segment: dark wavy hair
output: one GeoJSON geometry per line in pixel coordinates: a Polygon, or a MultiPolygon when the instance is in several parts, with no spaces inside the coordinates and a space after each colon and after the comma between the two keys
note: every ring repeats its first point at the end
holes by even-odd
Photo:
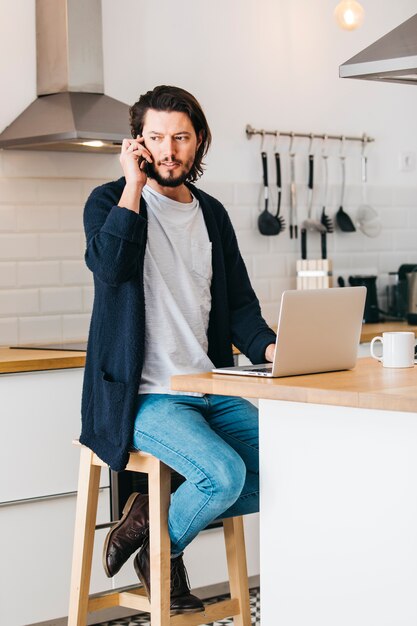
{"type": "Polygon", "coordinates": [[[211,133],[206,118],[200,105],[194,96],[185,90],[177,87],[172,86],[160,85],[140,96],[138,101],[130,107],[130,123],[132,136],[134,139],[138,135],[142,135],[145,115],[150,108],[158,111],[173,111],[186,113],[190,119],[197,136],[201,133],[202,141],[196,153],[194,163],[187,178],[190,182],[194,182],[203,174],[204,168],[203,157],[207,154],[211,141],[211,133]]]}

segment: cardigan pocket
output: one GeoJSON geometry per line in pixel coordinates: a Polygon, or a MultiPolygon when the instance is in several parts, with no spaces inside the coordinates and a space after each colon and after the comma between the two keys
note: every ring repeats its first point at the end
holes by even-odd
{"type": "Polygon", "coordinates": [[[101,378],[95,392],[94,429],[96,434],[105,438],[109,441],[116,445],[120,445],[121,441],[122,427],[123,402],[125,394],[125,383],[111,380],[110,375],[101,369],[101,378]]]}

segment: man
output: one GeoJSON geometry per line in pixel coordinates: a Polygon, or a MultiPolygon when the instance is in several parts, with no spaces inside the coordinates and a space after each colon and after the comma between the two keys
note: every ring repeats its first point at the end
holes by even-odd
{"type": "MultiPolygon", "coordinates": [[[[95,189],[86,203],[84,219],[87,243],[85,260],[94,275],[95,295],[87,353],[82,403],[82,440],[116,471],[124,470],[131,447],[153,454],[187,479],[172,496],[168,520],[171,543],[171,614],[204,610],[201,600],[190,593],[182,557],[183,551],[201,529],[217,518],[258,511],[258,425],[256,408],[244,399],[211,395],[174,393],[170,389],[171,375],[209,370],[214,366],[233,365],[232,342],[255,363],[273,359],[275,336],[263,319],[239,251],[233,227],[222,204],[191,184],[203,173],[202,160],[210,146],[211,134],[204,114],[195,97],[180,88],[160,86],[140,97],[130,110],[132,138],[123,140],[120,159],[124,177],[95,189]]],[[[129,499],[122,518],[109,532],[104,546],[103,561],[107,576],[113,576],[133,553],[140,549],[133,564],[149,595],[150,586],[147,496],[134,493],[129,499]]]]}

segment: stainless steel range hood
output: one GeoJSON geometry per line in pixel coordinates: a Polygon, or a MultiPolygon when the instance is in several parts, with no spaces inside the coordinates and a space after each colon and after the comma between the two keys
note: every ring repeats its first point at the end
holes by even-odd
{"type": "Polygon", "coordinates": [[[396,28],[385,35],[340,66],[339,75],[343,78],[356,78],[408,84],[417,84],[417,14],[396,28]]]}
{"type": "Polygon", "coordinates": [[[37,82],[37,99],[0,134],[0,148],[13,149],[103,152],[118,152],[123,138],[129,136],[129,106],[103,94],[103,64],[101,0],[36,0],[37,82]]]}

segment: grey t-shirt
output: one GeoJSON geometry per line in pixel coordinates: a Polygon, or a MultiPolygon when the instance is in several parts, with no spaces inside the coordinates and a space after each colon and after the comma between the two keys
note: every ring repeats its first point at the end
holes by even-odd
{"type": "Polygon", "coordinates": [[[208,342],[207,333],[211,302],[210,290],[212,274],[211,244],[198,200],[194,196],[190,203],[181,203],[165,197],[146,185],[142,193],[148,208],[148,238],[144,261],[144,285],[146,318],[145,329],[145,356],[139,393],[177,393],[170,390],[170,379],[171,375],[192,373],[210,370],[214,366],[207,355],[208,342]]]}

